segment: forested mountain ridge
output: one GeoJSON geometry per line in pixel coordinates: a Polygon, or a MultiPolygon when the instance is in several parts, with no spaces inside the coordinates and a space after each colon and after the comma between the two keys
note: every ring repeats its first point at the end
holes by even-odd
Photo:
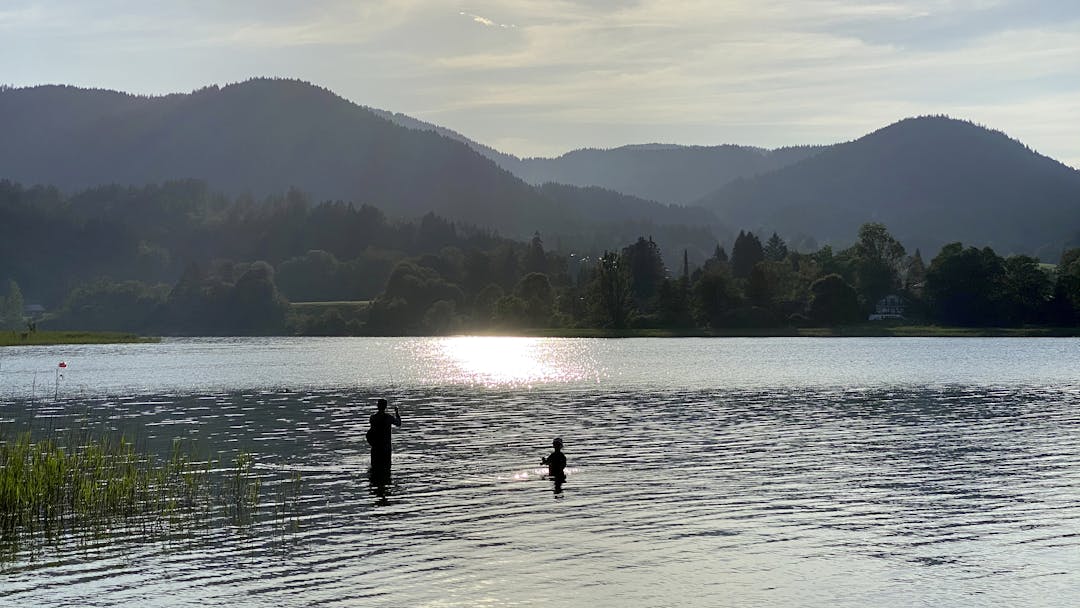
{"type": "Polygon", "coordinates": [[[517,168],[505,167],[529,183],[554,182],[578,186],[595,185],[640,197],[667,203],[690,204],[736,179],[763,174],[813,156],[824,148],[811,146],[781,148],[773,150],[739,145],[693,146],[646,144],[624,146],[611,149],[582,149],[572,151],[555,158],[523,158],[517,168]]]}
{"type": "Polygon", "coordinates": [[[849,143],[838,144],[800,162],[757,177],[737,180],[699,201],[729,224],[788,235],[809,234],[820,240],[844,245],[858,225],[870,221],[885,223],[898,238],[912,247],[932,252],[945,243],[955,241],[991,246],[1004,253],[1035,253],[1047,261],[1056,261],[1064,247],[1075,242],[1080,226],[1080,172],[1037,153],[1004,134],[964,121],[943,117],[922,117],[902,120],[849,143]]]}
{"type": "Polygon", "coordinates": [[[452,131],[401,115],[364,108],[319,87],[295,80],[257,79],[233,85],[155,98],[61,86],[0,89],[0,176],[22,183],[55,185],[68,193],[103,184],[141,185],[193,178],[205,181],[212,191],[258,200],[297,187],[314,201],[341,200],[377,206],[392,218],[415,218],[429,212],[522,239],[538,231],[556,248],[596,251],[616,246],[631,234],[651,234],[669,255],[689,247],[691,259],[704,260],[717,241],[729,245],[738,227],[783,235],[797,250],[813,250],[819,242],[846,246],[859,225],[880,221],[911,247],[932,251],[955,239],[1009,253],[1033,253],[1054,262],[1066,246],[1076,245],[1080,223],[1080,172],[1037,154],[1004,134],[942,116],[907,119],[851,142],[829,146],[768,150],[735,146],[691,147],[649,144],[606,150],[579,150],[555,159],[520,159],[478,144],[452,131]],[[718,183],[725,184],[692,207],[653,202],[688,198],[718,183]],[[600,187],[555,186],[548,183],[595,184],[600,187]],[[531,186],[506,168],[527,180],[548,185],[531,186]]]}
{"type": "Polygon", "coordinates": [[[405,114],[376,108],[368,108],[370,111],[383,118],[395,124],[412,130],[431,131],[443,136],[463,143],[478,153],[493,161],[500,167],[517,175],[514,170],[521,161],[520,157],[501,152],[496,149],[473,140],[458,132],[435,124],[420,120],[405,114]]]}
{"type": "MultiPolygon", "coordinates": [[[[700,264],[665,258],[653,238],[624,236],[627,244],[594,257],[548,251],[539,233],[524,244],[429,214],[413,222],[391,221],[375,207],[338,202],[313,203],[296,190],[261,201],[215,195],[200,181],[171,182],[137,188],[106,186],[67,196],[55,189],[0,180],[0,330],[35,330],[39,320],[43,327],[187,335],[303,334],[307,335],[438,334],[520,328],[663,328],[700,331],[856,324],[877,313],[883,298],[908,319],[971,326],[1074,326],[1080,314],[1080,247],[1067,251],[1054,270],[1025,255],[1001,257],[991,249],[951,243],[926,262],[918,250],[909,255],[881,223],[860,226],[854,246],[838,251],[828,246],[809,253],[792,250],[776,233],[766,240],[742,230],[727,253],[720,245],[700,264]],[[48,313],[27,318],[26,302],[44,305],[48,313]]],[[[550,184],[544,187],[584,192],[567,186],[550,184]]]]}
{"type": "Polygon", "coordinates": [[[691,146],[667,144],[637,144],[608,149],[589,148],[574,150],[553,158],[534,157],[522,158],[502,152],[472,140],[457,132],[401,114],[380,110],[372,110],[388,120],[410,129],[432,131],[464,143],[528,183],[538,185],[553,183],[585,187],[594,186],[662,203],[686,205],[692,203],[740,177],[751,177],[789,165],[814,155],[828,146],[800,146],[771,149],[737,145],[691,146]]]}
{"type": "MultiPolygon", "coordinates": [[[[229,196],[248,194],[257,199],[296,187],[315,200],[343,200],[375,205],[391,216],[410,218],[430,212],[523,238],[538,230],[546,234],[579,233],[598,221],[679,224],[683,210],[624,196],[623,204],[611,206],[608,194],[598,209],[586,193],[575,193],[572,205],[521,181],[462,143],[432,132],[404,128],[323,88],[295,80],[253,79],[242,83],[159,97],[142,97],[110,91],[51,86],[0,90],[0,131],[5,134],[0,150],[0,177],[23,183],[52,185],[69,192],[111,183],[136,186],[179,179],[199,179],[229,196]]],[[[695,209],[685,219],[697,223],[710,213],[695,209]]]]}

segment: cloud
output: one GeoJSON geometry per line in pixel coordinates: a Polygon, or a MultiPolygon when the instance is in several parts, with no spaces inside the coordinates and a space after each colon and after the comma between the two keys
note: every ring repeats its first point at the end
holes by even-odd
{"type": "Polygon", "coordinates": [[[41,6],[33,5],[25,5],[23,6],[16,6],[0,9],[0,31],[31,27],[39,27],[45,23],[46,15],[45,11],[41,6]]]}
{"type": "Polygon", "coordinates": [[[851,138],[910,114],[946,112],[1002,129],[1047,154],[1064,159],[1080,159],[1080,123],[1071,105],[1080,97],[1080,5],[1071,0],[1043,0],[1036,10],[1023,0],[469,0],[469,4],[439,0],[327,0],[317,3],[270,0],[147,2],[143,0],[38,3],[14,1],[0,10],[0,65],[6,78],[109,83],[134,91],[185,90],[214,78],[236,79],[270,73],[310,79],[356,101],[413,114],[488,142],[505,141],[519,155],[590,145],[607,146],[649,140],[770,145],[828,142],[851,138]]]}
{"type": "MultiPolygon", "coordinates": [[[[746,133],[745,125],[756,125],[761,139],[739,143],[774,145],[847,139],[911,114],[945,112],[965,117],[996,107],[1023,131],[1018,116],[1050,96],[1080,92],[1080,31],[1071,20],[1009,22],[996,17],[1016,10],[1019,3],[933,0],[871,3],[816,0],[797,2],[664,2],[648,0],[609,8],[561,3],[544,14],[531,1],[502,7],[521,24],[520,37],[470,52],[431,57],[430,71],[451,75],[436,107],[428,107],[427,119],[459,121],[470,113],[480,113],[495,126],[499,116],[516,116],[535,125],[538,140],[559,131],[555,124],[610,127],[607,142],[566,141],[566,147],[634,143],[618,138],[648,126],[656,134],[683,132],[693,125],[699,143],[721,143],[727,131],[746,133]],[[912,23],[954,24],[966,17],[983,24],[948,42],[925,43],[874,33],[909,28],[912,23]],[[515,7],[529,17],[515,16],[515,7]]],[[[1033,146],[1066,159],[1080,155],[1063,137],[1054,137],[1053,152],[1032,141],[1033,146]]],[[[523,141],[521,133],[508,134],[496,127],[481,127],[503,141],[523,141]]],[[[1064,104],[1051,104],[1063,120],[1067,115],[1064,104]]],[[[1030,128],[1040,138],[1050,137],[1046,128],[1030,128]]],[[[537,149],[551,149],[551,140],[537,144],[537,149]]],[[[1079,133],[1063,124],[1059,128],[1073,136],[1079,133]]]]}
{"type": "Polygon", "coordinates": [[[479,15],[463,12],[459,12],[459,15],[470,18],[474,22],[487,27],[516,28],[517,26],[513,24],[508,24],[496,23],[495,21],[479,15]]]}

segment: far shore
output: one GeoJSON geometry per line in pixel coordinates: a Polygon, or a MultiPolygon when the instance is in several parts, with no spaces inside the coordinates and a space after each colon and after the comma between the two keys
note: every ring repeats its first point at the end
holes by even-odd
{"type": "Polygon", "coordinates": [[[67,331],[38,331],[30,332],[0,331],[0,347],[7,346],[36,346],[86,344],[154,343],[158,342],[160,338],[141,336],[133,333],[115,332],[67,331]]]}
{"type": "MultiPolygon", "coordinates": [[[[723,328],[717,330],[636,328],[613,329],[605,328],[543,328],[521,329],[504,328],[472,331],[452,335],[562,338],[670,338],[701,337],[730,338],[811,337],[839,338],[848,337],[1011,337],[1023,338],[1044,337],[1080,337],[1080,327],[971,328],[967,327],[945,327],[921,325],[856,325],[852,326],[827,327],[723,328]]],[[[0,331],[0,346],[37,346],[94,344],[157,343],[161,338],[121,332],[59,331],[41,331],[30,333],[0,331]]],[[[387,337],[371,335],[354,337],[387,337]]],[[[424,337],[415,333],[412,337],[424,337]]]]}
{"type": "Polygon", "coordinates": [[[1080,327],[971,328],[967,327],[946,327],[922,325],[851,325],[853,326],[825,327],[725,328],[713,330],[693,329],[614,329],[592,328],[563,328],[520,330],[504,330],[477,332],[473,335],[502,335],[540,337],[613,338],[660,337],[1030,337],[1080,337],[1080,327]]]}

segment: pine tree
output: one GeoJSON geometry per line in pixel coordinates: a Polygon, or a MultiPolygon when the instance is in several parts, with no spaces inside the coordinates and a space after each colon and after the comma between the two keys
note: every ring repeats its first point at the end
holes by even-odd
{"type": "Polygon", "coordinates": [[[755,265],[765,259],[764,251],[759,239],[751,232],[741,231],[734,244],[731,257],[732,273],[739,278],[748,278],[755,265]]]}
{"type": "Polygon", "coordinates": [[[785,241],[774,232],[768,241],[764,248],[765,259],[772,261],[782,261],[788,257],[788,249],[785,241]]]}
{"type": "Polygon", "coordinates": [[[547,273],[547,259],[540,234],[537,230],[534,235],[527,250],[525,260],[525,273],[547,273]]]}
{"type": "Polygon", "coordinates": [[[907,290],[914,293],[921,293],[926,280],[926,269],[925,264],[922,259],[920,250],[916,249],[907,266],[907,270],[904,283],[907,290]]]}

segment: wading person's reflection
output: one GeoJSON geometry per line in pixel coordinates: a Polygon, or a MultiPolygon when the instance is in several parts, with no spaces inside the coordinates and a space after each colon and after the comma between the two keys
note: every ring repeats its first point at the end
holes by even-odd
{"type": "Polygon", "coordinates": [[[378,411],[370,416],[370,427],[367,433],[367,440],[371,448],[371,461],[370,478],[373,483],[385,483],[389,482],[391,471],[391,458],[392,454],[391,431],[392,426],[402,426],[399,410],[395,406],[393,416],[386,412],[388,402],[384,399],[379,399],[377,405],[378,411]]]}

